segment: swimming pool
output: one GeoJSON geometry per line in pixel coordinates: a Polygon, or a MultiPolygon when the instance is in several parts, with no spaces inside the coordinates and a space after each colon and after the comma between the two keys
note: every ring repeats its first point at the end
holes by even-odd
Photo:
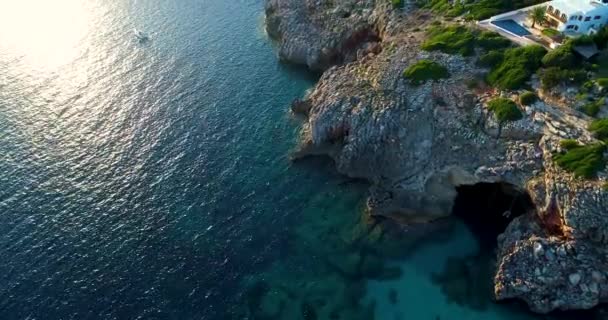
{"type": "Polygon", "coordinates": [[[491,23],[500,28],[503,29],[508,32],[516,35],[521,37],[529,35],[531,35],[531,33],[517,22],[511,19],[506,19],[508,20],[504,20],[492,21],[491,23]]]}

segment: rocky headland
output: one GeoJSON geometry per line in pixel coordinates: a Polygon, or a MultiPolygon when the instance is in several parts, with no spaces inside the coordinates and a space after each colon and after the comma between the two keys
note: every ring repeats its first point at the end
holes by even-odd
{"type": "Polygon", "coordinates": [[[529,106],[521,106],[523,119],[502,124],[487,107],[487,101],[495,96],[517,97],[518,91],[499,91],[486,87],[472,89],[467,83],[487,72],[470,57],[423,51],[420,47],[425,35],[424,28],[432,22],[432,14],[414,8],[394,9],[389,0],[268,0],[266,6],[267,29],[270,36],[278,41],[280,59],[323,72],[318,84],[307,96],[291,105],[293,112],[306,116],[300,144],[293,155],[294,159],[320,155],[332,157],[340,173],[350,177],[364,179],[371,184],[367,208],[370,217],[412,227],[430,223],[450,215],[461,187],[482,184],[499,184],[503,193],[516,197],[529,197],[532,204],[520,212],[505,211],[502,215],[509,218],[508,226],[498,237],[497,262],[494,280],[495,299],[519,299],[525,301],[533,312],[546,313],[556,310],[588,309],[608,301],[608,193],[603,187],[608,175],[604,169],[595,180],[583,180],[557,166],[551,157],[561,150],[560,140],[575,139],[585,144],[595,141],[586,128],[589,118],[555,100],[549,95],[529,106]],[[423,59],[439,62],[449,70],[449,78],[413,85],[402,74],[407,67],[423,59]]]}

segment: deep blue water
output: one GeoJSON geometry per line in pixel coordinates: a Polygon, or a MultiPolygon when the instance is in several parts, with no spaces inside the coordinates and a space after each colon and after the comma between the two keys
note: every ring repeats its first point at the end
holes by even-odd
{"type": "MultiPolygon", "coordinates": [[[[297,138],[298,122],[287,113],[288,104],[311,86],[315,78],[278,63],[271,44],[263,33],[262,0],[224,0],[118,1],[78,1],[78,12],[47,12],[33,6],[24,11],[2,12],[2,16],[24,15],[12,31],[0,34],[0,82],[0,319],[202,319],[221,318],[237,288],[239,277],[284,254],[284,239],[289,220],[300,213],[307,197],[331,188],[338,179],[325,164],[291,166],[287,157],[297,138]],[[67,32],[80,26],[55,27],[76,14],[86,15],[86,30],[67,40],[47,31],[67,32]],[[8,37],[28,24],[35,24],[38,43],[8,37]],[[134,40],[133,27],[149,33],[152,40],[144,45],[134,40]],[[44,17],[47,27],[27,18],[44,17]]],[[[76,1],[62,0],[55,2],[70,9],[76,1]]]]}
{"type": "MultiPolygon", "coordinates": [[[[368,231],[362,215],[365,186],[345,182],[326,160],[318,159],[292,165],[287,156],[297,142],[300,120],[289,115],[288,104],[314,85],[314,76],[281,64],[263,30],[263,0],[55,0],[0,0],[0,319],[214,319],[245,319],[243,311],[258,307],[265,312],[280,310],[279,320],[339,319],[350,320],[362,315],[368,301],[379,301],[375,319],[439,319],[533,319],[525,312],[489,303],[489,293],[469,290],[468,279],[456,273],[454,281],[463,285],[444,288],[433,279],[451,257],[466,259],[478,250],[473,236],[462,226],[429,247],[421,246],[406,261],[389,261],[407,272],[401,278],[378,282],[365,278],[344,277],[334,266],[349,268],[349,263],[393,241],[368,231]],[[479,310],[456,304],[446,293],[466,291],[476,303],[481,300],[487,309],[479,310]],[[134,27],[151,35],[148,43],[138,43],[134,37],[134,27]],[[250,294],[258,282],[272,285],[263,295],[250,294]],[[400,301],[389,300],[387,292],[395,292],[400,301]]],[[[398,245],[395,250],[411,254],[398,245]]]]}

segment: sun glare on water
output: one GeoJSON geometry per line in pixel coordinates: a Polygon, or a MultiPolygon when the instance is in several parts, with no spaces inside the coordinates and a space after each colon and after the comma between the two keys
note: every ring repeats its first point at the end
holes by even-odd
{"type": "Polygon", "coordinates": [[[90,26],[90,12],[85,5],[86,1],[82,0],[0,0],[0,54],[7,54],[21,59],[35,69],[55,69],[73,60],[78,54],[78,44],[88,33],[90,26]]]}

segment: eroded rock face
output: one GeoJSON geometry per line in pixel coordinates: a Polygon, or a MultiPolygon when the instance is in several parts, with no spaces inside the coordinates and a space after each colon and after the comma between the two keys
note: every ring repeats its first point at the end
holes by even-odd
{"type": "Polygon", "coordinates": [[[388,1],[361,0],[345,0],[341,1],[325,0],[303,0],[299,1],[285,0],[270,0],[265,3],[267,32],[271,37],[279,40],[279,54],[282,59],[293,63],[305,65],[314,70],[321,71],[326,69],[333,65],[353,61],[363,52],[377,52],[381,49],[378,45],[381,30],[377,29],[379,17],[377,12],[391,12],[386,10],[375,11],[376,7],[388,7],[388,1]]]}
{"type": "Polygon", "coordinates": [[[608,193],[602,189],[600,181],[584,182],[554,166],[551,158],[561,139],[576,138],[590,142],[585,121],[569,110],[541,102],[524,109],[524,120],[500,125],[487,110],[486,103],[495,93],[472,92],[464,83],[482,72],[471,58],[420,51],[420,43],[425,31],[414,31],[429,21],[427,14],[413,11],[408,14],[393,12],[388,3],[362,0],[268,0],[267,5],[268,33],[279,40],[279,54],[283,59],[319,70],[326,70],[312,92],[292,106],[293,110],[308,117],[303,126],[301,144],[293,156],[299,158],[314,155],[327,155],[334,159],[338,170],[347,176],[366,179],[372,185],[367,210],[373,216],[382,216],[406,225],[431,221],[450,215],[458,186],[502,182],[519,187],[531,194],[536,210],[515,219],[499,238],[498,263],[495,279],[496,299],[522,299],[536,312],[545,313],[554,310],[586,309],[608,300],[606,252],[603,248],[608,239],[608,193]],[[448,68],[450,75],[448,79],[412,86],[402,75],[404,68],[421,59],[433,60],[448,68]],[[364,31],[375,33],[379,38],[353,36],[364,31]]]}
{"type": "MultiPolygon", "coordinates": [[[[362,178],[372,182],[373,186],[368,206],[372,215],[381,215],[406,223],[430,221],[450,214],[458,185],[503,181],[522,187],[541,167],[541,154],[536,145],[527,141],[540,135],[526,126],[520,132],[522,133],[511,139],[497,139],[490,129],[491,118],[477,98],[464,84],[478,69],[470,59],[438,53],[427,53],[419,50],[419,40],[415,37],[397,37],[385,41],[385,50],[378,54],[370,54],[354,63],[333,67],[324,73],[316,87],[299,105],[307,105],[308,119],[302,131],[302,144],[294,156],[326,154],[334,159],[339,171],[351,177],[362,178]],[[452,76],[448,79],[412,87],[401,74],[409,64],[421,59],[431,59],[447,66],[452,76]]],[[[513,126],[505,126],[504,132],[513,126]]]]}
{"type": "Polygon", "coordinates": [[[608,288],[607,275],[608,265],[606,245],[606,223],[608,223],[608,212],[605,206],[608,200],[608,195],[597,182],[587,182],[576,179],[552,165],[549,158],[558,142],[546,136],[540,143],[545,159],[545,171],[543,175],[529,183],[529,189],[539,209],[536,216],[528,216],[512,222],[503,235],[499,236],[499,263],[495,280],[495,294],[498,299],[518,298],[526,301],[534,312],[545,313],[556,310],[589,309],[600,303],[608,302],[608,288]]]}

